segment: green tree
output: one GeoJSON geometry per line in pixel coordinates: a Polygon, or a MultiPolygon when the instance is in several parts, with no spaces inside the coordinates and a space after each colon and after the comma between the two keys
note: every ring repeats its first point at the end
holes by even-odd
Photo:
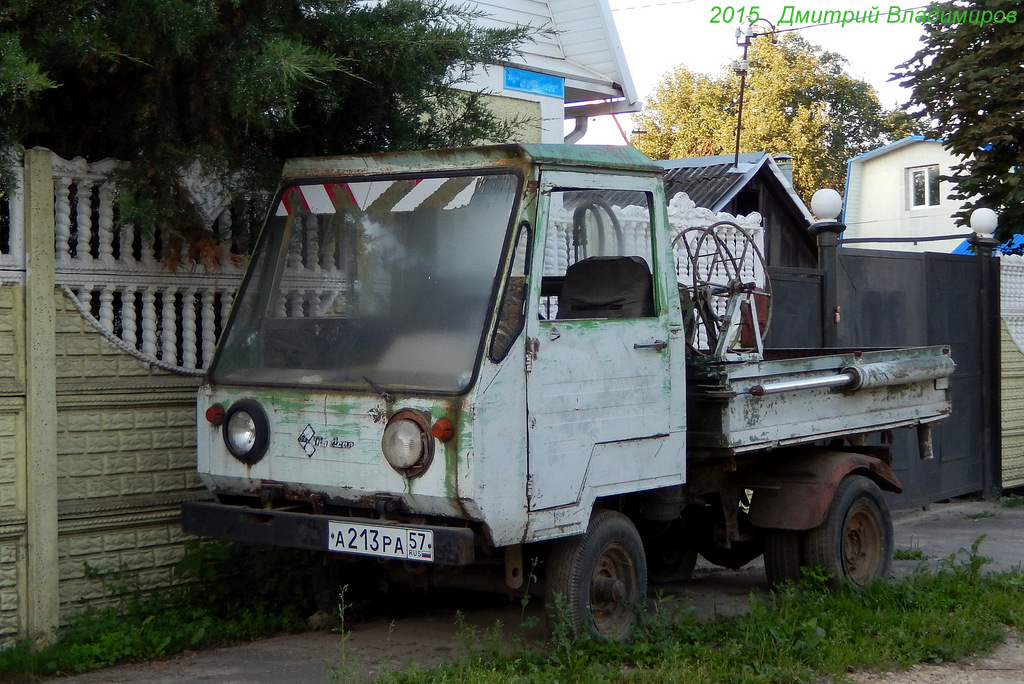
{"type": "Polygon", "coordinates": [[[895,75],[903,85],[911,87],[910,115],[925,126],[929,137],[942,140],[946,149],[963,159],[949,179],[955,184],[956,191],[949,197],[966,202],[956,216],[961,224],[966,223],[971,210],[982,205],[1000,212],[999,239],[1008,239],[1012,234],[1024,232],[1024,73],[1021,67],[1021,57],[1024,53],[1024,8],[1018,0],[986,0],[932,4],[929,11],[940,20],[925,24],[923,47],[911,60],[899,67],[895,75]]]}
{"type": "MultiPolygon", "coordinates": [[[[179,178],[196,163],[233,192],[252,197],[274,187],[282,159],[296,156],[465,145],[484,139],[506,139],[517,122],[504,122],[488,110],[481,95],[454,88],[469,79],[473,64],[507,61],[529,35],[524,28],[484,29],[477,26],[480,15],[442,0],[391,0],[375,3],[352,0],[9,0],[0,11],[0,150],[5,150],[6,171],[15,145],[46,147],[65,157],[114,158],[128,162],[119,179],[119,218],[142,227],[159,227],[183,238],[199,236],[208,227],[185,196],[179,178]]],[[[0,190],[10,190],[12,180],[8,171],[0,190]]],[[[251,216],[261,221],[263,208],[254,206],[251,216]]]]}
{"type": "MultiPolygon", "coordinates": [[[[819,187],[844,187],[847,159],[915,131],[910,119],[901,112],[889,112],[882,109],[872,86],[845,73],[846,58],[820,49],[792,32],[775,40],[765,36],[755,38],[749,49],[741,137],[741,151],[763,151],[794,156],[794,184],[799,194],[806,199],[819,187]]],[[[635,123],[640,131],[633,136],[632,144],[654,158],[661,159],[729,153],[734,152],[740,78],[729,68],[716,77],[692,73],[683,65],[662,80],[635,123]]]]}

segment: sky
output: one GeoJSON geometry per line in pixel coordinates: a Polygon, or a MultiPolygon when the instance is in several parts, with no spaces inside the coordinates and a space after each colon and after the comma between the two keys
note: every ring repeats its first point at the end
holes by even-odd
{"type": "MultiPolygon", "coordinates": [[[[876,7],[881,13],[877,23],[853,23],[803,28],[798,33],[813,44],[848,58],[847,73],[874,85],[884,108],[895,108],[907,100],[907,94],[896,83],[888,82],[889,75],[897,65],[908,60],[919,48],[922,26],[916,23],[887,23],[887,13],[892,3],[847,0],[843,3],[822,3],[818,0],[758,0],[745,4],[715,0],[608,0],[629,70],[641,101],[646,99],[660,79],[679,65],[685,65],[692,71],[717,75],[723,67],[742,57],[742,48],[737,46],[735,34],[741,9],[747,16],[751,7],[758,7],[757,14],[782,30],[795,27],[779,24],[788,5],[799,13],[831,10],[864,12],[876,7]]],[[[611,117],[606,116],[591,120],[588,134],[580,141],[587,144],[624,144],[623,137],[611,117]]],[[[619,114],[618,121],[627,136],[632,128],[631,117],[619,114]]],[[[925,0],[908,0],[898,6],[904,9],[926,6],[925,0]]]]}

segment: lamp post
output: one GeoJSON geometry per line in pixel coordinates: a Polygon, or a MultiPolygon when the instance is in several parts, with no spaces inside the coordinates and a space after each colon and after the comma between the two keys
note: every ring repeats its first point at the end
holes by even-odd
{"type": "Polygon", "coordinates": [[[842,208],[842,198],[836,190],[825,188],[815,192],[811,200],[811,210],[817,220],[809,226],[808,230],[817,239],[819,268],[824,270],[822,292],[822,342],[825,347],[839,347],[840,306],[838,300],[838,249],[840,236],[847,226],[838,220],[842,208]]]}
{"type": "Polygon", "coordinates": [[[761,18],[745,27],[741,25],[737,28],[735,33],[737,45],[743,48],[742,59],[734,63],[734,72],[740,76],[740,83],[736,132],[735,141],[734,168],[738,168],[738,158],[739,154],[746,75],[749,67],[748,58],[748,50],[753,38],[762,35],[774,35],[776,31],[775,25],[766,19],[761,18]],[[756,30],[755,26],[762,21],[770,27],[766,30],[760,29],[756,30]]]}
{"type": "Polygon", "coordinates": [[[970,214],[969,223],[973,234],[968,240],[981,260],[980,269],[981,305],[980,310],[981,347],[980,382],[982,413],[982,483],[984,496],[995,496],[1001,480],[1001,460],[1000,433],[998,429],[999,407],[997,400],[1000,392],[999,379],[1000,354],[999,341],[995,324],[998,317],[999,297],[993,251],[1001,242],[993,236],[998,226],[998,215],[990,208],[977,208],[970,214]]]}

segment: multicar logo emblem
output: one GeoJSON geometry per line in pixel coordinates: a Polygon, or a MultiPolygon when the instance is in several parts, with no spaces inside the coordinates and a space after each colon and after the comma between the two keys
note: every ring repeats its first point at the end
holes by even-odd
{"type": "Polygon", "coordinates": [[[318,436],[311,424],[308,424],[298,437],[297,440],[307,457],[312,457],[318,447],[348,449],[354,447],[354,442],[342,440],[341,438],[336,437],[328,439],[327,437],[318,436]]]}

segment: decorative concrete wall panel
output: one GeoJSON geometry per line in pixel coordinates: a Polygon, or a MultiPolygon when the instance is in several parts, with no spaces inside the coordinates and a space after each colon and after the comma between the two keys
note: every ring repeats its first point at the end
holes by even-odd
{"type": "Polygon", "coordinates": [[[1010,488],[1024,486],[1024,420],[1020,417],[1024,416],[1024,353],[1017,346],[1004,320],[1001,324],[1001,408],[1002,460],[1002,488],[1010,488]]]}

